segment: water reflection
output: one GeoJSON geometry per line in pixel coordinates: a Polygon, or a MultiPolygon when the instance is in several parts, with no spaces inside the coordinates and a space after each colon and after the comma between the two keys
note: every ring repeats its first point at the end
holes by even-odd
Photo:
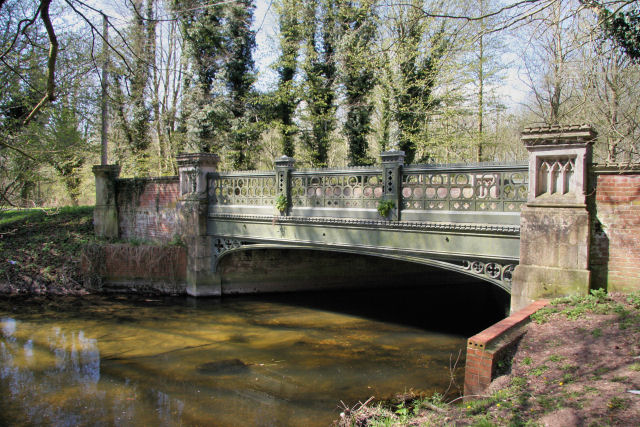
{"type": "Polygon", "coordinates": [[[56,306],[30,310],[28,303],[15,315],[8,303],[0,304],[0,388],[3,398],[0,404],[0,424],[58,425],[327,425],[337,417],[339,400],[352,403],[374,396],[383,397],[407,390],[443,391],[449,383],[449,358],[465,345],[464,336],[429,332],[422,329],[273,300],[230,299],[222,301],[153,300],[93,298],[67,301],[56,306]]]}

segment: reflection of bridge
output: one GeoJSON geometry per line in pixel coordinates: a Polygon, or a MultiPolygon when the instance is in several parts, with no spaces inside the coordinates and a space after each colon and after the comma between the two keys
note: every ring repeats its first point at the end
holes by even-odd
{"type": "Polygon", "coordinates": [[[481,278],[510,291],[511,276],[519,257],[519,226],[521,205],[526,201],[528,189],[528,171],[526,165],[444,165],[404,166],[402,153],[391,151],[382,154],[382,167],[297,171],[293,169],[293,160],[285,157],[277,160],[275,172],[208,173],[208,202],[207,234],[213,238],[212,268],[215,272],[220,258],[235,251],[259,248],[298,248],[364,254],[432,265],[481,278]],[[376,209],[382,200],[389,200],[401,209],[393,209],[386,219],[376,209]],[[285,196],[289,208],[279,213],[274,206],[279,195],[285,196]]]}

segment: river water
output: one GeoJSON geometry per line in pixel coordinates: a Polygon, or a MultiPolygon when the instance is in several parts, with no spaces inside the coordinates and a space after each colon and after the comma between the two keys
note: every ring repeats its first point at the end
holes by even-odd
{"type": "MultiPolygon", "coordinates": [[[[342,403],[351,406],[370,397],[388,398],[399,392],[442,392],[448,388],[450,380],[450,362],[465,345],[466,333],[446,331],[436,326],[430,329],[399,317],[399,323],[374,314],[385,308],[368,305],[369,312],[359,313],[339,308],[357,304],[359,296],[351,294],[349,303],[335,303],[346,299],[342,293],[212,299],[117,297],[23,300],[0,300],[0,425],[168,425],[294,425],[299,426],[328,425],[340,415],[342,403]]],[[[457,383],[462,383],[459,369],[457,383]]]]}

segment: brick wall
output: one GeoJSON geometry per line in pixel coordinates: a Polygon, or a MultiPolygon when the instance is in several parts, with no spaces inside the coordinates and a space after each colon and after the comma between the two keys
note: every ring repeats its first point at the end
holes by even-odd
{"type": "Polygon", "coordinates": [[[472,337],[468,339],[465,366],[464,397],[471,398],[483,394],[497,373],[499,362],[510,359],[511,353],[525,332],[525,326],[530,320],[531,315],[548,304],[549,300],[538,300],[472,337]]]}
{"type": "Polygon", "coordinates": [[[93,244],[84,246],[81,258],[81,267],[85,277],[85,286],[105,291],[163,294],[184,294],[186,290],[186,277],[187,251],[185,247],[170,245],[157,246],[149,245],[133,246],[129,244],[93,244]]]}
{"type": "Polygon", "coordinates": [[[178,231],[178,223],[176,206],[179,195],[179,182],[178,177],[169,177],[165,178],[133,179],[120,179],[116,181],[116,188],[120,238],[127,239],[137,239],[164,242],[170,241],[178,231]]]}
{"type": "Polygon", "coordinates": [[[640,169],[634,169],[621,172],[620,168],[611,169],[595,168],[595,192],[594,214],[591,237],[590,266],[592,273],[592,287],[605,287],[610,291],[620,291],[627,292],[640,289],[640,169]]]}

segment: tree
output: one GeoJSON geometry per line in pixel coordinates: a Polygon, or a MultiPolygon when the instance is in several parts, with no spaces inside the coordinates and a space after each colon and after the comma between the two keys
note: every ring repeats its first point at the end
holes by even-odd
{"type": "Polygon", "coordinates": [[[255,125],[255,115],[250,114],[252,85],[255,81],[255,73],[252,52],[255,47],[255,35],[251,28],[254,7],[251,0],[240,0],[228,5],[223,35],[225,51],[224,65],[225,73],[225,83],[227,88],[231,114],[231,131],[230,140],[231,156],[233,167],[237,169],[248,169],[253,167],[254,160],[250,155],[258,135],[255,125]]]}
{"type": "Polygon", "coordinates": [[[73,205],[77,207],[80,194],[81,177],[80,171],[86,160],[87,151],[79,150],[79,147],[87,146],[86,141],[86,136],[81,134],[79,130],[80,123],[73,108],[63,107],[54,113],[49,131],[46,136],[49,147],[47,161],[57,172],[61,177],[73,205]]]}
{"type": "Polygon", "coordinates": [[[604,37],[614,42],[632,62],[640,63],[640,8],[634,0],[606,2],[606,3],[601,0],[581,0],[582,3],[591,8],[598,14],[599,22],[603,32],[604,37]],[[617,8],[611,11],[607,6],[617,8]]]}
{"type": "Polygon", "coordinates": [[[299,21],[299,2],[295,0],[282,0],[277,6],[278,15],[280,55],[276,64],[276,68],[278,75],[278,86],[273,102],[275,106],[275,116],[278,122],[282,140],[282,153],[287,156],[293,157],[295,153],[294,139],[297,129],[294,123],[294,115],[298,102],[298,95],[294,80],[298,66],[298,55],[300,47],[301,33],[301,25],[299,21]]]}
{"type": "Polygon", "coordinates": [[[426,19],[417,7],[402,10],[392,29],[397,40],[394,50],[395,57],[397,62],[397,74],[394,79],[393,90],[395,111],[393,115],[398,127],[398,148],[405,152],[405,159],[407,163],[414,163],[419,143],[425,139],[424,133],[426,128],[429,113],[439,106],[440,102],[434,91],[441,68],[443,58],[448,48],[449,43],[445,34],[445,26],[426,19]]]}
{"type": "Polygon", "coordinates": [[[349,146],[349,164],[358,166],[372,164],[373,160],[368,153],[368,137],[371,131],[371,117],[373,109],[373,104],[370,98],[372,90],[376,84],[375,63],[372,52],[376,31],[373,10],[373,1],[369,0],[357,1],[348,1],[340,2],[339,11],[341,29],[340,50],[340,65],[341,79],[346,96],[345,105],[347,116],[344,126],[344,132],[347,138],[349,146]]]}
{"type": "Polygon", "coordinates": [[[250,168],[253,161],[251,153],[258,135],[255,125],[256,115],[252,110],[252,88],[255,78],[252,51],[255,45],[255,36],[251,28],[253,16],[253,3],[249,0],[243,0],[235,3],[201,4],[196,1],[175,3],[174,7],[181,20],[183,32],[188,48],[193,77],[188,79],[187,99],[184,110],[185,129],[194,137],[196,148],[208,152],[227,150],[233,168],[250,168]]]}
{"type": "Polygon", "coordinates": [[[553,7],[542,12],[536,16],[535,24],[528,36],[527,49],[523,51],[523,60],[530,89],[534,97],[534,101],[531,109],[540,122],[550,125],[565,123],[575,111],[573,100],[576,95],[573,75],[579,62],[579,49],[582,42],[578,39],[584,34],[578,30],[579,17],[573,12],[571,0],[554,0],[553,7]]]}
{"type": "Polygon", "coordinates": [[[311,164],[316,167],[326,167],[328,163],[328,154],[333,131],[335,130],[336,94],[335,84],[337,76],[335,50],[338,37],[338,30],[336,18],[336,5],[334,0],[310,0],[305,4],[304,19],[305,58],[303,63],[304,77],[304,99],[306,106],[304,120],[310,128],[303,133],[303,141],[309,152],[311,164]]]}

